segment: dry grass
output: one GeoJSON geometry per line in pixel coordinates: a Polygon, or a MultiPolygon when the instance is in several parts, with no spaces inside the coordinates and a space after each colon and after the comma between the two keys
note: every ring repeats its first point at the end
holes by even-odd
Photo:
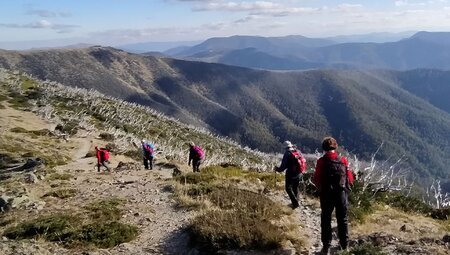
{"type": "Polygon", "coordinates": [[[59,190],[55,190],[47,193],[42,197],[47,197],[49,196],[58,198],[63,199],[69,198],[75,196],[78,192],[78,190],[74,189],[57,189],[59,190]]]}
{"type": "Polygon", "coordinates": [[[367,235],[381,230],[386,233],[403,238],[407,240],[412,239],[417,239],[418,236],[423,237],[438,238],[440,239],[448,230],[445,229],[445,222],[432,219],[432,218],[416,214],[408,214],[387,206],[377,206],[373,214],[366,219],[365,223],[354,226],[353,225],[351,233],[355,236],[362,235],[367,235]],[[400,229],[404,224],[406,227],[406,231],[401,231],[400,229]]]}
{"type": "Polygon", "coordinates": [[[277,184],[277,177],[272,174],[264,174],[243,171],[235,167],[222,167],[215,166],[206,168],[200,173],[188,173],[176,177],[176,181],[171,188],[174,192],[174,196],[180,207],[201,210],[201,214],[191,222],[190,231],[193,244],[203,252],[213,253],[223,249],[264,250],[278,249],[290,241],[298,251],[304,250],[305,242],[302,238],[306,235],[299,233],[298,225],[292,224],[291,209],[273,201],[263,194],[246,189],[241,189],[234,185],[236,183],[247,188],[251,182],[262,184],[266,181],[272,180],[277,184]]]}
{"type": "Polygon", "coordinates": [[[42,215],[35,218],[29,219],[8,228],[4,231],[3,235],[9,238],[18,240],[22,239],[41,238],[47,241],[59,242],[70,248],[77,247],[85,247],[94,246],[100,248],[111,248],[121,243],[128,242],[136,238],[138,231],[137,227],[120,222],[122,211],[123,200],[115,198],[95,201],[87,206],[81,211],[77,213],[70,211],[60,212],[49,215],[42,215]]]}

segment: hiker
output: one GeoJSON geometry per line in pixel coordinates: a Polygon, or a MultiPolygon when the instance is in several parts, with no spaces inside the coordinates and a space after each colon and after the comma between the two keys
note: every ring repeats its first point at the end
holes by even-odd
{"type": "Polygon", "coordinates": [[[110,173],[111,171],[111,170],[109,166],[109,153],[107,149],[105,148],[98,148],[96,145],[95,147],[97,160],[97,164],[98,172],[100,172],[101,166],[104,166],[110,173]]]}
{"type": "Polygon", "coordinates": [[[144,138],[141,142],[142,146],[143,156],[143,160],[145,169],[149,169],[151,170],[153,169],[154,151],[154,146],[152,143],[148,143],[144,138]]]}
{"type": "Polygon", "coordinates": [[[338,228],[338,235],[341,249],[346,250],[348,245],[349,238],[348,233],[348,193],[353,182],[353,176],[349,168],[347,159],[338,155],[336,151],[338,145],[335,139],[331,137],[324,137],[322,144],[322,148],[325,153],[317,162],[315,171],[313,181],[318,190],[320,198],[321,214],[321,238],[323,245],[322,254],[329,254],[332,238],[331,218],[333,210],[336,209],[336,216],[338,228]]]}
{"type": "Polygon", "coordinates": [[[277,172],[282,172],[286,169],[285,180],[285,189],[292,203],[291,205],[293,209],[298,208],[299,206],[299,188],[300,182],[302,175],[306,169],[306,161],[300,151],[289,141],[285,141],[284,144],[285,152],[280,166],[273,169],[277,172]]]}
{"type": "Polygon", "coordinates": [[[188,165],[189,167],[192,161],[193,172],[200,172],[199,168],[201,164],[202,164],[205,157],[205,154],[202,148],[201,147],[196,145],[192,142],[190,142],[189,158],[188,165]]]}

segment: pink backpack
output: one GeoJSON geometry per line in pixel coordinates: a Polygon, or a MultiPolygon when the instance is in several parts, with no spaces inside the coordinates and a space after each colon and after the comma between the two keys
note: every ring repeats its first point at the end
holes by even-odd
{"type": "Polygon", "coordinates": [[[199,146],[194,146],[193,150],[194,150],[198,158],[203,159],[205,155],[203,149],[199,146]]]}

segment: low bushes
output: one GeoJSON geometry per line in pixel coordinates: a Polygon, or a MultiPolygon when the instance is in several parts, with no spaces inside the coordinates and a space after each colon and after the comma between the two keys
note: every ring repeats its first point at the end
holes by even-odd
{"type": "Polygon", "coordinates": [[[119,207],[124,202],[116,197],[111,199],[101,200],[92,203],[86,207],[84,211],[78,214],[66,213],[58,213],[51,215],[43,216],[23,222],[4,231],[3,235],[11,239],[17,239],[42,238],[48,241],[60,242],[68,247],[87,246],[91,245],[101,248],[108,248],[113,247],[121,243],[131,241],[138,235],[138,231],[137,227],[119,222],[123,210],[119,207]]]}
{"type": "Polygon", "coordinates": [[[190,228],[191,236],[193,244],[198,246],[203,252],[215,252],[222,249],[256,249],[261,250],[274,249],[280,247],[281,243],[286,237],[279,227],[273,225],[270,221],[266,220],[260,219],[242,210],[232,211],[212,210],[194,219],[190,228]]]}
{"type": "Polygon", "coordinates": [[[194,219],[189,226],[189,231],[191,239],[191,244],[206,253],[215,253],[219,250],[232,250],[236,249],[253,250],[269,250],[281,247],[284,241],[289,240],[296,244],[302,244],[301,240],[294,239],[282,229],[286,226],[278,222],[278,220],[292,213],[292,209],[274,202],[263,194],[240,188],[233,185],[237,179],[250,181],[259,179],[258,183],[267,185],[266,181],[278,182],[279,175],[265,173],[247,172],[233,166],[211,166],[203,169],[201,173],[189,173],[181,175],[175,177],[175,197],[182,206],[193,209],[204,209],[205,211],[194,219]]]}

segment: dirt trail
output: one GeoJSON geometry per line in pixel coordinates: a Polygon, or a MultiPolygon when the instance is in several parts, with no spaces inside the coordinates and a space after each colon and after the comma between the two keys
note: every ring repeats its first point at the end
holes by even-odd
{"type": "MultiPolygon", "coordinates": [[[[108,250],[99,250],[91,254],[182,254],[187,250],[187,235],[183,230],[195,213],[175,208],[175,202],[171,197],[171,193],[167,186],[167,180],[172,179],[172,172],[174,167],[166,162],[157,159],[153,170],[144,170],[140,163],[128,157],[111,154],[111,165],[114,169],[120,161],[130,163],[135,165],[137,169],[121,171],[114,171],[110,173],[97,173],[96,168],[96,157],[85,158],[86,153],[90,151],[95,141],[92,137],[80,138],[72,139],[77,142],[78,146],[73,152],[73,161],[68,164],[55,168],[59,172],[69,172],[77,176],[70,183],[71,188],[76,188],[80,193],[68,203],[82,205],[89,201],[101,198],[118,197],[126,200],[123,217],[124,221],[139,226],[140,233],[137,239],[129,243],[125,243],[108,250]]],[[[67,202],[61,201],[55,201],[58,203],[53,205],[55,209],[61,207],[64,202],[68,208],[67,202]]]]}

